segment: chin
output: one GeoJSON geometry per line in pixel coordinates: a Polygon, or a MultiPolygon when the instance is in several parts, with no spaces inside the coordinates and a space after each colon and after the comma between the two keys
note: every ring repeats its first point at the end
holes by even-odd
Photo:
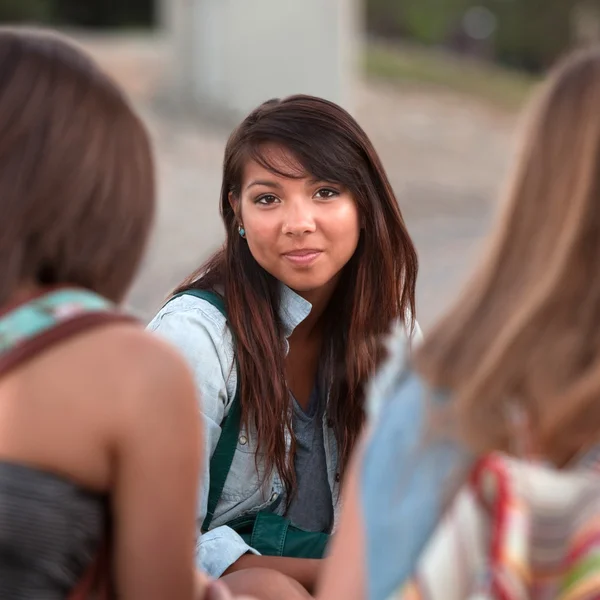
{"type": "Polygon", "coordinates": [[[320,288],[321,286],[317,284],[313,283],[293,281],[287,280],[289,281],[282,281],[282,283],[294,291],[300,293],[305,293],[313,291],[320,288]]]}
{"type": "Polygon", "coordinates": [[[280,279],[284,285],[301,295],[319,290],[326,286],[330,283],[331,279],[326,279],[310,277],[294,277],[290,278],[280,279]]]}
{"type": "Polygon", "coordinates": [[[307,294],[309,294],[319,289],[320,289],[321,286],[313,287],[315,286],[303,286],[293,285],[289,285],[287,286],[299,295],[303,296],[307,294]]]}

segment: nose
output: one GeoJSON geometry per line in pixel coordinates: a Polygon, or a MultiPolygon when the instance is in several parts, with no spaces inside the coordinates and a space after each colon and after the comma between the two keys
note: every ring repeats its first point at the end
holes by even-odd
{"type": "Polygon", "coordinates": [[[303,199],[298,199],[287,203],[282,229],[282,234],[290,236],[300,236],[316,231],[316,225],[311,205],[303,199]]]}

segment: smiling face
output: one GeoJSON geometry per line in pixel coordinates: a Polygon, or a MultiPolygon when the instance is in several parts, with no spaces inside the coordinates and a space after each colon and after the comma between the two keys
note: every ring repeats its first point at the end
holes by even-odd
{"type": "Polygon", "coordinates": [[[360,234],[359,216],[356,202],[350,193],[339,184],[315,180],[303,170],[292,155],[280,148],[269,148],[267,160],[278,170],[294,176],[286,177],[276,174],[251,159],[245,166],[239,199],[231,199],[244,230],[249,249],[259,265],[277,279],[310,301],[320,291],[332,291],[341,270],[348,262],[356,250],[360,234]]]}

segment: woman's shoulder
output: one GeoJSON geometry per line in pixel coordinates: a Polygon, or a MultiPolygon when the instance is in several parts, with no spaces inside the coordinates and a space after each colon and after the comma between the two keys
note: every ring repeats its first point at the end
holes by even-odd
{"type": "Polygon", "coordinates": [[[139,401],[140,407],[156,392],[164,390],[165,400],[174,394],[165,392],[170,389],[179,390],[182,382],[191,380],[191,372],[182,357],[173,346],[144,330],[143,325],[133,322],[121,322],[99,327],[64,341],[27,367],[41,379],[68,368],[73,374],[70,378],[70,387],[75,390],[89,390],[84,395],[94,399],[95,404],[107,408],[110,413],[120,407],[126,410],[139,401]],[[107,396],[101,402],[97,402],[98,396],[107,396]],[[119,382],[114,389],[113,382],[119,382]],[[89,392],[90,387],[94,389],[94,393],[89,392]]]}
{"type": "Polygon", "coordinates": [[[391,333],[387,337],[385,344],[387,355],[376,374],[371,380],[367,388],[366,405],[368,417],[371,422],[377,420],[385,405],[394,397],[394,393],[407,378],[416,378],[415,374],[410,371],[410,359],[411,349],[420,343],[422,339],[421,329],[416,321],[411,325],[411,319],[400,319],[393,324],[391,333]]]}
{"type": "Polygon", "coordinates": [[[215,303],[213,303],[206,298],[190,293],[181,293],[168,300],[160,309],[148,325],[148,329],[153,330],[159,329],[165,321],[170,321],[185,320],[191,316],[190,320],[196,323],[200,326],[213,326],[218,328],[222,328],[227,325],[226,318],[222,311],[214,304],[222,300],[220,296],[214,295],[215,303]]]}
{"type": "Polygon", "coordinates": [[[431,389],[423,379],[407,363],[403,366],[388,367],[390,372],[386,380],[378,383],[374,381],[371,385],[368,400],[368,414],[370,430],[385,428],[399,429],[403,430],[407,427],[414,429],[423,419],[428,411],[428,406],[439,402],[440,394],[436,391],[431,389]]]}
{"type": "MultiPolygon", "coordinates": [[[[126,362],[128,366],[127,370],[136,378],[134,371],[138,369],[142,372],[154,373],[158,375],[181,368],[184,364],[179,353],[168,343],[144,330],[142,324],[118,323],[98,330],[81,339],[82,344],[87,344],[87,353],[97,355],[99,361],[93,361],[101,366],[105,364],[119,368],[126,362]],[[99,363],[101,357],[111,358],[112,362],[99,363]],[[108,348],[112,348],[110,355],[106,352],[108,348]],[[155,369],[159,365],[163,365],[161,369],[155,369]]],[[[75,346],[71,349],[73,353],[83,352],[83,348],[79,349],[75,346]]]]}
{"type": "Polygon", "coordinates": [[[194,374],[198,386],[205,395],[209,393],[208,389],[219,388],[226,382],[227,388],[235,389],[234,340],[225,316],[221,311],[219,305],[219,297],[210,296],[210,300],[190,294],[182,294],[171,299],[162,307],[148,325],[148,331],[170,343],[183,355],[194,374]]]}
{"type": "Polygon", "coordinates": [[[174,343],[179,347],[191,344],[197,348],[203,344],[216,345],[218,349],[222,346],[232,346],[233,338],[225,316],[219,307],[220,297],[215,296],[215,304],[205,298],[186,293],[174,297],[164,304],[153,319],[148,324],[147,329],[174,343]]]}

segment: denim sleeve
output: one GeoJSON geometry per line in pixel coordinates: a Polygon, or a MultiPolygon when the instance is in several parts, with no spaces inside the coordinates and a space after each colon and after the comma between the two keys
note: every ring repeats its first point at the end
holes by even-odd
{"type": "Polygon", "coordinates": [[[234,530],[226,526],[218,527],[202,535],[201,526],[207,512],[208,494],[210,485],[209,462],[221,434],[221,425],[230,402],[228,388],[235,390],[235,373],[233,369],[233,344],[230,333],[224,322],[220,323],[210,314],[210,306],[206,312],[199,308],[191,308],[169,311],[168,305],[149,324],[148,329],[174,345],[184,357],[192,371],[198,392],[199,411],[203,421],[205,448],[202,475],[199,482],[197,516],[197,566],[214,578],[221,576],[224,571],[246,553],[259,554],[246,544],[234,530]]]}
{"type": "Polygon", "coordinates": [[[393,382],[382,386],[389,395],[381,404],[381,412],[373,425],[362,463],[360,490],[366,546],[368,599],[373,600],[385,600],[413,574],[421,554],[441,517],[452,485],[456,485],[464,468],[471,462],[466,450],[448,436],[430,430],[428,417],[442,399],[433,397],[428,406],[429,392],[418,377],[409,371],[399,374],[393,382]]]}
{"type": "Polygon", "coordinates": [[[390,333],[385,341],[387,357],[378,370],[375,376],[371,378],[368,384],[366,394],[366,409],[369,422],[372,427],[379,416],[383,405],[395,391],[399,374],[404,370],[409,361],[412,349],[422,343],[423,335],[417,320],[411,332],[409,328],[411,319],[402,320],[396,320],[392,325],[390,333]]]}
{"type": "Polygon", "coordinates": [[[220,526],[204,534],[199,537],[196,549],[196,561],[197,567],[207,573],[214,578],[218,578],[232,565],[241,557],[249,552],[258,556],[258,552],[246,544],[239,534],[227,526],[220,526]]]}

